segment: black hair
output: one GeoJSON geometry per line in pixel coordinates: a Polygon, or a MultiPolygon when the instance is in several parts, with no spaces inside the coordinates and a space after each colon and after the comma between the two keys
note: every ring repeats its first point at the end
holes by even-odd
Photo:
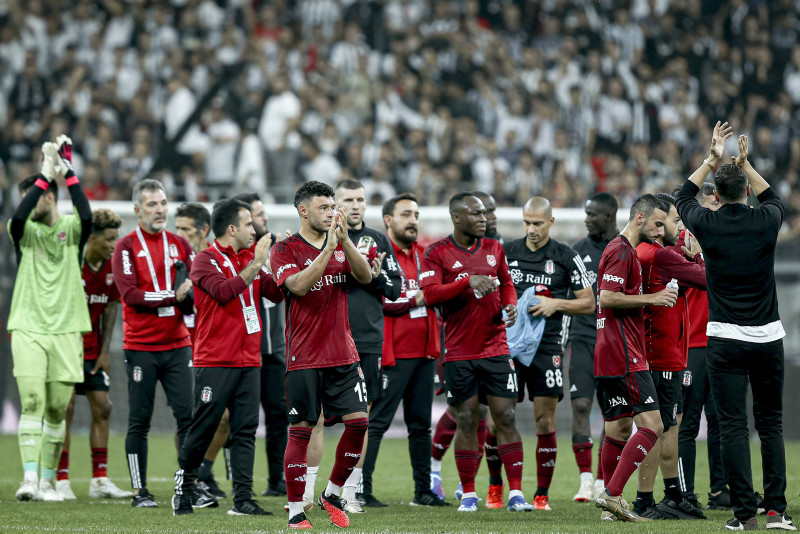
{"type": "Polygon", "coordinates": [[[196,203],[183,203],[178,207],[176,215],[178,217],[186,217],[192,219],[194,227],[198,230],[202,231],[205,226],[211,226],[211,216],[206,208],[202,204],[196,203]]]}
{"type": "Polygon", "coordinates": [[[720,199],[723,203],[728,202],[738,202],[746,196],[748,181],[744,172],[739,166],[731,164],[721,165],[714,175],[714,183],[720,199]]]}
{"type": "MultiPolygon", "coordinates": [[[[42,180],[47,181],[41,174],[36,174],[25,179],[21,181],[18,185],[18,189],[21,195],[25,195],[34,185],[37,180],[41,178],[42,180]]],[[[44,192],[52,192],[56,199],[58,198],[58,186],[55,179],[53,179],[45,190],[44,192]]]]}
{"type": "Polygon", "coordinates": [[[244,202],[250,205],[256,201],[261,201],[259,194],[254,192],[250,192],[246,193],[242,193],[234,196],[233,198],[244,202]]]}
{"type": "Polygon", "coordinates": [[[250,206],[241,200],[233,199],[224,199],[215,203],[213,207],[213,211],[211,216],[212,228],[217,239],[224,235],[227,229],[230,225],[239,226],[240,220],[240,213],[241,209],[250,210],[250,206]]]}
{"type": "Polygon", "coordinates": [[[395,207],[398,202],[404,200],[409,200],[414,202],[418,202],[416,195],[406,192],[395,196],[386,201],[383,205],[382,210],[382,216],[392,215],[395,207]]]}
{"type": "Polygon", "coordinates": [[[657,208],[667,213],[669,210],[669,206],[662,200],[651,194],[644,194],[635,201],[630,210],[629,221],[634,219],[637,213],[642,213],[648,219],[657,208]]]}
{"type": "Polygon", "coordinates": [[[670,194],[664,193],[656,193],[654,196],[668,205],[667,207],[672,206],[676,206],[676,200],[674,196],[670,194]]]}
{"type": "Polygon", "coordinates": [[[696,197],[698,201],[703,201],[704,197],[713,195],[716,190],[716,186],[712,183],[708,182],[704,182],[701,186],[696,197]]]}
{"type": "Polygon", "coordinates": [[[610,212],[614,214],[618,211],[619,207],[618,203],[615,197],[611,194],[607,192],[599,192],[589,197],[587,200],[594,202],[604,207],[610,212]]]}
{"type": "Polygon", "coordinates": [[[328,185],[318,181],[310,181],[301,185],[296,192],[294,202],[294,206],[297,208],[303,203],[315,197],[329,197],[333,198],[335,193],[333,189],[328,185]]]}
{"type": "Polygon", "coordinates": [[[476,197],[475,193],[469,191],[465,191],[456,194],[452,196],[449,202],[449,212],[452,214],[459,206],[459,204],[463,204],[463,200],[468,197],[476,197]]]}

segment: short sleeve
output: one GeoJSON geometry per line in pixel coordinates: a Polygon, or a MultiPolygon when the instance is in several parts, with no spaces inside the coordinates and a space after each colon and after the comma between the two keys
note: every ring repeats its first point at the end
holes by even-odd
{"type": "Polygon", "coordinates": [[[619,259],[619,255],[614,253],[607,261],[602,275],[598,281],[598,293],[602,290],[617,292],[624,292],[626,280],[628,276],[628,267],[627,263],[619,259]]]}
{"type": "Polygon", "coordinates": [[[280,242],[273,246],[270,261],[271,270],[272,270],[275,282],[279,287],[283,286],[286,279],[296,273],[301,271],[297,264],[291,251],[285,242],[280,242]]]}

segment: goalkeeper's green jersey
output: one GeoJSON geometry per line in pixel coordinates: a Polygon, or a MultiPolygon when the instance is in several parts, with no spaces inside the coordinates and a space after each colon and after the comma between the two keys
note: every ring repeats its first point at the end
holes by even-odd
{"type": "Polygon", "coordinates": [[[91,331],[91,323],[83,287],[80,255],[81,219],[75,215],[66,215],[60,217],[53,227],[33,221],[30,217],[26,220],[23,233],[19,243],[15,243],[21,253],[13,294],[7,331],[23,330],[32,332],[58,334],[91,331]]]}

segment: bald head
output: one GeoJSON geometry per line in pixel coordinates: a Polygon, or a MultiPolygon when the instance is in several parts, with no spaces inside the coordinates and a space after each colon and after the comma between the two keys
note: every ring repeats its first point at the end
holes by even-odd
{"type": "Polygon", "coordinates": [[[552,208],[549,200],[543,197],[532,197],[527,201],[523,207],[523,211],[528,212],[543,212],[543,215],[547,218],[552,218],[552,208]]]}

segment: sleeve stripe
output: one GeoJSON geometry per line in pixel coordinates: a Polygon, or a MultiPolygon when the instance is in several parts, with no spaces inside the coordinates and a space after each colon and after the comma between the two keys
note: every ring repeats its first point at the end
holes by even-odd
{"type": "Polygon", "coordinates": [[[574,256],[573,261],[577,266],[581,278],[581,282],[584,288],[591,287],[593,286],[589,280],[588,273],[582,260],[579,256],[574,256]]]}

